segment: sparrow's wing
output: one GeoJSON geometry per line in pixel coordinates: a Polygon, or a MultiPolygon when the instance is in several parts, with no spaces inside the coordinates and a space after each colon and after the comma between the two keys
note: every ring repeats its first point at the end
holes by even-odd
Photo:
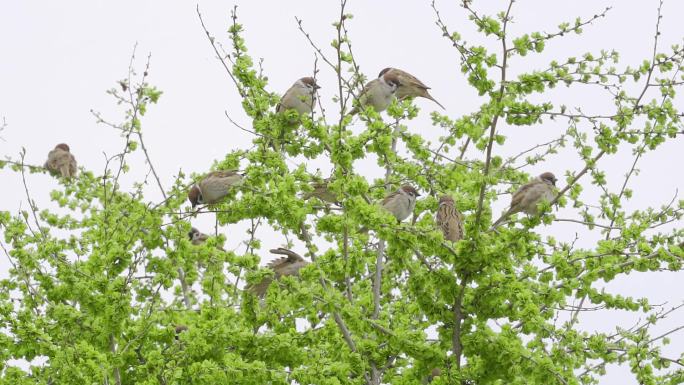
{"type": "Polygon", "coordinates": [[[377,84],[381,81],[377,79],[373,79],[364,86],[358,97],[359,101],[363,103],[365,97],[367,97],[369,92],[375,87],[377,87],[377,84]]]}
{"type": "Polygon", "coordinates": [[[213,171],[207,174],[207,177],[222,178],[226,178],[235,176],[240,175],[234,170],[220,170],[218,171],[213,171]]]}
{"type": "Polygon", "coordinates": [[[263,297],[268,289],[268,288],[273,280],[271,277],[264,277],[261,282],[251,285],[247,285],[245,289],[260,297],[263,297]]]}
{"type": "Polygon", "coordinates": [[[51,171],[54,170],[54,164],[55,154],[55,150],[51,150],[48,154],[48,157],[44,165],[44,167],[51,171]]]}
{"type": "Polygon", "coordinates": [[[267,266],[274,270],[276,279],[282,276],[294,275],[298,274],[299,269],[308,263],[301,258],[301,257],[293,255],[289,255],[286,257],[279,258],[270,262],[267,266]]]}
{"type": "Polygon", "coordinates": [[[395,199],[400,193],[397,191],[394,192],[390,194],[382,200],[381,205],[384,206],[395,199]]]}
{"type": "Polygon", "coordinates": [[[513,209],[519,207],[522,203],[530,198],[529,194],[533,193],[539,182],[535,180],[524,185],[517,191],[513,195],[510,207],[513,209]]]}
{"type": "Polygon", "coordinates": [[[276,108],[276,112],[283,112],[288,109],[293,107],[286,102],[290,100],[293,98],[293,94],[295,93],[295,86],[291,86],[285,93],[281,98],[279,103],[277,104],[276,108]]]}
{"type": "Polygon", "coordinates": [[[400,70],[396,70],[399,78],[402,85],[409,85],[426,90],[430,89],[430,87],[426,86],[424,83],[414,76],[407,72],[400,70]]]}

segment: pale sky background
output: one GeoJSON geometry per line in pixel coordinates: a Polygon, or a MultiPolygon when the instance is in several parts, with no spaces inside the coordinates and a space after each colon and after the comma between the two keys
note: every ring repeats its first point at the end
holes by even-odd
{"type": "MultiPolygon", "coordinates": [[[[5,1],[0,6],[0,118],[5,117],[8,127],[0,133],[0,155],[16,158],[22,146],[27,149],[27,163],[42,164],[48,151],[58,142],[69,143],[81,166],[101,174],[104,156],[119,152],[123,143],[116,131],[97,124],[89,109],[102,112],[107,119],[118,122],[123,119],[122,111],[105,92],[126,76],[132,48],[138,42],[136,67],[141,73],[148,53],[152,53],[150,83],[165,92],[143,119],[143,131],[152,159],[167,189],[177,171],[203,172],[233,148],[249,148],[252,137],[232,126],[224,116],[224,110],[244,126],[251,126],[240,106],[239,95],[213,53],[195,13],[196,2],[148,0],[55,2],[45,1],[5,1]]],[[[457,52],[438,30],[429,1],[349,1],[348,10],[356,16],[348,24],[356,59],[365,75],[374,78],[383,67],[392,66],[408,70],[432,88],[431,94],[446,106],[452,119],[473,111],[483,102],[461,74],[457,52]]],[[[514,4],[510,36],[537,31],[553,32],[559,23],[597,14],[609,5],[613,7],[606,18],[584,28],[584,35],[571,35],[549,42],[545,52],[511,60],[510,75],[547,67],[548,61],[613,48],[621,53],[620,68],[637,66],[651,57],[657,0],[568,1],[520,0],[514,4]]],[[[311,74],[314,52],[296,26],[295,15],[304,20],[304,27],[321,48],[332,57],[333,23],[339,11],[336,1],[242,1],[200,1],[200,6],[207,26],[217,39],[227,45],[230,8],[238,3],[239,22],[243,24],[250,56],[264,59],[263,67],[270,80],[268,89],[282,94],[297,78],[311,74]]],[[[682,136],[646,155],[640,163],[641,173],[633,178],[634,197],[625,206],[632,210],[669,203],[677,191],[684,191],[682,136]]],[[[682,302],[684,272],[635,274],[607,283],[606,290],[674,306],[682,302]]],[[[553,123],[522,128],[499,127],[502,134],[509,136],[505,145],[494,149],[497,154],[511,155],[557,136],[568,126],[563,119],[553,123]]],[[[586,113],[612,113],[610,98],[597,87],[558,88],[537,101],[553,98],[554,103],[582,107],[586,113]]],[[[497,50],[500,43],[477,34],[457,1],[440,1],[436,3],[451,31],[458,31],[468,40],[497,50]]],[[[670,52],[669,45],[682,42],[684,2],[671,0],[664,3],[660,52],[670,52]]],[[[636,316],[604,311],[581,314],[582,329],[612,331],[616,324],[631,326],[636,316]]],[[[532,176],[548,170],[561,177],[566,170],[579,171],[581,165],[571,147],[541,164],[526,169],[532,176]]],[[[0,174],[6,211],[27,206],[19,176],[4,169],[0,174]]],[[[568,242],[579,232],[581,245],[588,247],[598,237],[573,224],[556,223],[540,231],[568,242]]],[[[617,190],[630,166],[629,149],[623,157],[603,158],[599,165],[607,170],[610,187],[617,190]]],[[[431,126],[427,112],[439,108],[428,100],[418,100],[422,116],[408,123],[410,129],[434,140],[443,133],[431,126]]],[[[337,111],[331,99],[337,86],[333,72],[319,60],[321,95],[328,117],[337,111]]],[[[48,193],[57,183],[48,175],[31,175],[27,179],[35,200],[41,205],[48,205],[48,193]]],[[[626,369],[611,367],[601,384],[634,383],[626,369]]],[[[684,350],[684,333],[672,335],[672,344],[663,349],[673,359],[684,350]]],[[[491,15],[503,9],[508,2],[482,1],[473,6],[491,15]]],[[[652,333],[681,325],[683,312],[679,312],[652,333]]],[[[267,248],[283,244],[283,238],[270,234],[262,250],[265,263],[267,248]]],[[[492,209],[497,215],[510,203],[510,195],[504,195],[492,209]]],[[[214,217],[205,216],[192,223],[209,231],[214,217]]],[[[239,246],[243,233],[238,225],[235,240],[228,235],[227,248],[239,246]]],[[[597,196],[585,177],[586,202],[597,196]]],[[[380,176],[381,170],[368,160],[368,176],[380,176]]],[[[0,278],[7,275],[7,260],[0,258],[0,278]]],[[[577,214],[566,208],[557,216],[576,219],[577,214]]],[[[146,169],[142,167],[126,181],[138,180],[146,169]]],[[[156,185],[149,187],[149,198],[157,201],[156,185]]],[[[311,163],[310,169],[325,168],[325,164],[311,163]]],[[[658,97],[653,91],[646,98],[658,97]]]]}

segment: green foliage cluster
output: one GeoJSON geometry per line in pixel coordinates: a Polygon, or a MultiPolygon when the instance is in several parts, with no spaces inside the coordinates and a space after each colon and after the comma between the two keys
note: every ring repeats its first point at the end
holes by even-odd
{"type": "MultiPolygon", "coordinates": [[[[610,190],[600,161],[632,150],[634,161],[682,133],[682,114],[673,101],[681,79],[684,46],[675,46],[636,67],[619,68],[619,54],[608,51],[550,62],[548,68],[507,77],[507,62],[540,52],[565,34],[577,33],[603,15],[560,25],[556,33],[507,34],[512,8],[495,16],[481,15],[465,1],[464,7],[484,37],[502,42],[501,53],[465,41],[435,16],[445,38],[461,53],[461,71],[483,100],[477,112],[456,118],[433,112],[433,129],[444,133],[435,144],[408,129],[419,110],[409,101],[395,102],[388,110],[389,121],[369,108],[354,122],[347,112],[365,79],[357,72],[346,27],[352,16],[344,13],[336,23],[335,58],[322,57],[327,68],[338,75],[340,118],[334,122],[318,116],[302,116],[295,127],[273,111],[279,97],[267,90],[268,82],[250,56],[236,15],[228,31],[233,46],[227,64],[255,133],[253,150],[236,149],[214,164],[213,169],[239,169],[245,172],[245,182],[224,201],[194,214],[186,200],[187,187],[202,175],[178,175],[161,202],[150,202],[143,196],[143,183],[123,192],[118,179],[129,170],[127,155],[145,150],[141,120],[150,105],[158,102],[161,92],[145,82],[122,81],[122,91],[110,90],[114,97],[129,108],[123,124],[110,124],[120,130],[125,142],[122,153],[110,159],[102,175],[83,170],[74,180],[63,180],[50,197],[61,209],[51,211],[32,206],[16,214],[0,212],[4,251],[12,263],[10,278],[0,281],[0,384],[381,384],[413,384],[430,381],[435,384],[595,384],[611,363],[628,365],[639,384],[674,384],[684,382],[681,357],[667,358],[660,353],[667,336],[652,336],[648,329],[673,312],[651,304],[646,298],[629,298],[597,288],[597,284],[636,272],[682,271],[682,230],[660,230],[663,224],[681,223],[684,201],[638,211],[626,211],[622,204],[634,194],[626,187],[634,165],[620,191],[610,190]],[[566,171],[556,204],[577,211],[577,223],[603,237],[590,249],[538,234],[537,227],[555,220],[550,203],[541,217],[522,218],[491,232],[491,204],[502,190],[512,191],[530,178],[523,167],[540,162],[570,143],[584,168],[566,171]],[[301,277],[284,277],[261,300],[242,288],[274,273],[258,266],[262,255],[259,228],[268,225],[303,247],[299,252],[314,262],[301,270],[301,277]],[[599,86],[614,93],[614,112],[594,117],[555,103],[532,101],[552,87],[599,86]],[[566,119],[569,127],[552,142],[506,160],[495,153],[505,142],[502,126],[542,125],[545,119],[566,119]],[[603,308],[645,313],[647,322],[610,333],[578,332],[575,300],[603,308]],[[219,225],[249,223],[243,250],[223,251],[224,235],[213,236],[203,245],[192,245],[187,236],[193,215],[215,215],[219,225]],[[399,224],[374,202],[407,182],[425,192],[416,207],[414,220],[399,224]],[[339,206],[301,197],[320,176],[303,167],[289,167],[288,156],[328,161],[333,171],[329,188],[342,199],[339,206]],[[440,194],[451,194],[465,217],[465,239],[455,243],[445,241],[432,220],[440,194]],[[358,174],[357,164],[372,154],[387,177],[369,180],[358,174]],[[598,203],[586,201],[580,181],[602,189],[598,203]],[[45,358],[24,371],[10,360],[45,358]],[[658,97],[646,98],[649,90],[660,91],[658,97]],[[480,156],[464,158],[467,149],[480,156]],[[427,377],[437,367],[442,375],[427,377]]],[[[0,164],[19,173],[41,171],[8,160],[0,164]]]]}

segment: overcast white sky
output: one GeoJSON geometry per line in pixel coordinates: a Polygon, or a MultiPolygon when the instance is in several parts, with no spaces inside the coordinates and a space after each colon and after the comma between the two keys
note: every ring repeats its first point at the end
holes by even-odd
{"type": "MultiPolygon", "coordinates": [[[[165,91],[158,106],[152,106],[142,122],[146,143],[166,187],[178,171],[203,172],[232,149],[249,147],[252,138],[229,124],[223,113],[227,110],[233,118],[249,127],[237,94],[206,40],[196,15],[194,2],[150,0],[57,2],[45,1],[6,1],[0,4],[0,114],[9,124],[0,134],[0,154],[16,157],[22,146],[28,150],[27,162],[42,165],[49,150],[58,142],[69,143],[81,166],[101,173],[105,152],[111,156],[121,149],[121,140],[111,128],[96,125],[90,109],[97,110],[114,122],[122,119],[121,110],[105,92],[125,76],[133,47],[137,41],[138,67],[141,71],[148,52],[153,56],[150,83],[165,91]]],[[[356,59],[367,76],[373,77],[385,66],[407,69],[433,88],[432,93],[454,118],[474,110],[482,103],[461,74],[457,53],[439,33],[429,1],[350,1],[348,10],[356,16],[349,24],[356,59]]],[[[553,32],[560,22],[589,17],[612,5],[607,17],[585,28],[583,36],[570,35],[548,44],[545,53],[512,60],[511,74],[543,68],[551,61],[609,48],[621,52],[621,66],[638,65],[651,55],[657,0],[569,1],[519,0],[514,4],[511,37],[535,31],[553,32]]],[[[237,2],[240,21],[245,27],[250,56],[264,59],[263,68],[270,80],[269,90],[282,93],[298,78],[312,73],[313,51],[298,29],[294,17],[299,16],[315,41],[329,54],[338,8],[336,1],[243,1],[200,1],[200,6],[209,29],[216,38],[226,43],[230,8],[237,2]]],[[[680,167],[684,160],[682,137],[645,156],[632,186],[637,193],[627,206],[632,209],[666,204],[684,185],[680,167]]],[[[606,288],[628,295],[649,297],[653,303],[681,303],[684,273],[635,274],[612,282],[606,288]]],[[[528,128],[501,128],[510,139],[496,153],[510,155],[557,136],[565,127],[565,121],[528,128]]],[[[553,91],[554,100],[583,107],[587,113],[611,112],[608,95],[592,88],[553,91]]],[[[499,44],[479,36],[456,1],[436,1],[446,22],[467,39],[494,48],[499,44]]],[[[665,3],[660,48],[682,42],[684,2],[672,0],[665,3]]],[[[571,149],[527,170],[533,175],[549,170],[559,175],[582,168],[571,149]]],[[[25,197],[16,174],[0,170],[5,208],[15,212],[25,197]]],[[[633,320],[610,312],[611,322],[606,322],[607,312],[582,315],[584,329],[610,330],[617,320],[626,324],[633,320]]],[[[323,67],[319,79],[322,100],[329,112],[334,112],[335,76],[329,69],[323,67]]],[[[612,187],[617,189],[628,167],[628,156],[603,160],[612,187]]],[[[31,175],[28,182],[38,203],[47,203],[47,193],[57,182],[45,175],[31,175]]],[[[556,223],[548,233],[569,241],[578,231],[585,246],[597,236],[582,232],[580,227],[556,223]]],[[[434,139],[439,135],[425,114],[409,124],[410,130],[434,139]]],[[[507,2],[482,1],[474,7],[492,14],[502,9],[507,2]]],[[[624,383],[625,371],[611,369],[603,384],[624,383]]],[[[684,338],[678,334],[666,350],[676,356],[684,350],[684,338]]],[[[416,102],[426,113],[439,107],[423,99],[416,102]]],[[[509,196],[503,196],[493,210],[497,214],[509,203],[509,196]]],[[[0,276],[6,276],[7,261],[0,259],[0,276]]],[[[202,218],[198,225],[211,226],[214,218],[202,218]]],[[[239,244],[240,239],[228,240],[227,248],[239,244]]],[[[282,238],[273,239],[274,246],[283,242],[282,238]]],[[[379,175],[379,168],[368,175],[379,175]]]]}

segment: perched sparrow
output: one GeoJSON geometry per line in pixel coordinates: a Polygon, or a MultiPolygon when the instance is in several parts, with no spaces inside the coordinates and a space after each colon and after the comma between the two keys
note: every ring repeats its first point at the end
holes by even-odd
{"type": "Polygon", "coordinates": [[[390,194],[382,201],[381,206],[392,214],[400,222],[409,217],[413,212],[416,202],[416,198],[420,195],[415,188],[410,185],[403,185],[396,191],[390,194]]]}
{"type": "Polygon", "coordinates": [[[454,205],[454,199],[450,196],[444,195],[440,198],[438,210],[436,214],[435,221],[442,231],[445,239],[454,242],[456,242],[462,239],[464,235],[463,218],[462,214],[458,211],[454,205]]]}
{"type": "Polygon", "coordinates": [[[215,171],[209,173],[205,178],[191,188],[188,193],[188,198],[191,203],[193,208],[199,204],[212,204],[216,203],[226,196],[232,186],[239,184],[242,180],[243,176],[235,171],[215,171]]]}
{"type": "Polygon", "coordinates": [[[316,90],[320,88],[312,77],[304,77],[297,80],[286,92],[282,97],[280,102],[276,107],[276,112],[282,113],[290,109],[294,109],[300,114],[310,114],[314,107],[316,99],[316,90]]]}
{"type": "MultiPolygon", "coordinates": [[[[385,111],[395,97],[396,89],[402,84],[396,74],[384,74],[379,77],[367,83],[364,87],[359,96],[359,103],[361,107],[371,106],[378,112],[385,111]]],[[[358,107],[354,107],[350,113],[354,114],[359,112],[358,107]]]]}
{"type": "Polygon", "coordinates": [[[439,377],[441,374],[441,369],[437,368],[433,368],[430,374],[423,379],[422,384],[429,384],[436,378],[434,377],[439,377]]]}
{"type": "Polygon", "coordinates": [[[57,145],[54,149],[49,152],[47,161],[45,162],[44,167],[53,174],[61,174],[62,177],[69,178],[76,176],[77,170],[77,163],[74,156],[70,152],[70,147],[66,144],[62,143],[57,145]]]}
{"type": "Polygon", "coordinates": [[[188,330],[189,329],[186,325],[178,324],[180,325],[176,325],[174,329],[175,333],[175,339],[178,340],[180,334],[188,330]]]}
{"type": "Polygon", "coordinates": [[[200,232],[197,228],[193,227],[192,227],[191,231],[188,234],[190,240],[193,245],[200,245],[204,243],[208,238],[208,235],[205,234],[200,232]]]}
{"type": "Polygon", "coordinates": [[[290,250],[282,248],[269,250],[274,254],[286,255],[286,257],[279,258],[270,262],[267,266],[274,271],[274,277],[266,277],[259,283],[255,285],[251,285],[246,288],[254,294],[260,297],[263,297],[271,283],[274,279],[276,280],[283,276],[299,276],[299,270],[303,267],[309,264],[309,262],[305,261],[301,256],[290,250]]]}
{"type": "Polygon", "coordinates": [[[538,204],[542,201],[552,201],[555,196],[555,183],[557,180],[553,173],[549,172],[545,172],[538,176],[528,183],[524,185],[517,191],[513,195],[510,207],[492,226],[492,230],[495,228],[511,215],[520,212],[524,212],[530,215],[534,216],[538,215],[538,204]]]}
{"type": "Polygon", "coordinates": [[[444,109],[444,107],[435,99],[430,95],[428,91],[431,88],[427,86],[414,76],[402,70],[394,68],[385,68],[379,73],[379,77],[383,76],[392,75],[396,76],[400,83],[396,91],[396,96],[399,100],[403,100],[407,98],[420,97],[426,98],[434,102],[444,109]]]}
{"type": "Polygon", "coordinates": [[[304,193],[302,196],[302,199],[307,200],[315,197],[326,203],[335,203],[339,202],[338,196],[334,193],[329,190],[328,187],[329,179],[326,179],[322,181],[315,181],[310,184],[314,191],[304,193]]]}

